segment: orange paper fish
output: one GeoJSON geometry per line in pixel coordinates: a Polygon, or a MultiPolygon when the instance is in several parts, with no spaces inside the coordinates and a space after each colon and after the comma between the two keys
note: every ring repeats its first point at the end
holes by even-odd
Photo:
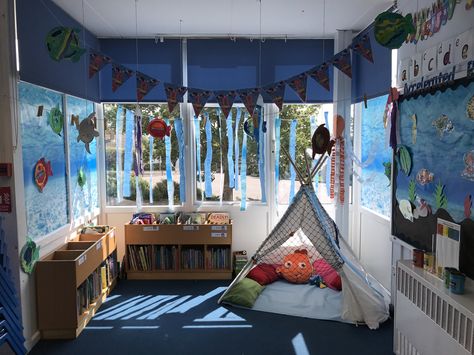
{"type": "Polygon", "coordinates": [[[308,256],[308,253],[306,249],[296,250],[294,253],[286,255],[284,258],[282,266],[277,267],[276,271],[279,274],[289,282],[298,284],[307,283],[312,275],[312,271],[313,273],[311,262],[308,256]]]}

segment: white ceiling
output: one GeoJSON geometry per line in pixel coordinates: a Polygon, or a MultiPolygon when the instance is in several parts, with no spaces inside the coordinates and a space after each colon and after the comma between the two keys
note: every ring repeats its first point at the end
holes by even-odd
{"type": "Polygon", "coordinates": [[[314,38],[333,37],[336,30],[362,30],[381,12],[388,8],[394,2],[390,0],[172,0],[52,0],[59,6],[98,37],[134,38],[139,37],[212,37],[216,36],[259,37],[261,33],[263,37],[314,38]],[[135,14],[137,8],[137,22],[135,14]]]}

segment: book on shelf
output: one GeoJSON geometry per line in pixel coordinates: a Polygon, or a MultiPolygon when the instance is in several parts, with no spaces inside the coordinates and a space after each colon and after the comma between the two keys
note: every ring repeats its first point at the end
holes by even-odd
{"type": "Polygon", "coordinates": [[[162,224],[175,224],[176,222],[176,215],[173,213],[160,213],[159,216],[159,223],[162,224]]]}
{"type": "Polygon", "coordinates": [[[138,212],[140,213],[134,213],[130,222],[130,224],[145,224],[147,225],[156,223],[156,219],[154,214],[152,213],[138,212]]]}
{"type": "Polygon", "coordinates": [[[230,214],[227,212],[213,212],[208,214],[207,219],[207,223],[210,224],[215,224],[219,225],[224,224],[229,224],[230,222],[230,214]]]}

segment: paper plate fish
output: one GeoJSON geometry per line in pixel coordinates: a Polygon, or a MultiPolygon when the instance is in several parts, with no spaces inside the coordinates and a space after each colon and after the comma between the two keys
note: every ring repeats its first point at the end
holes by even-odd
{"type": "Polygon", "coordinates": [[[444,114],[432,121],[432,126],[435,127],[438,133],[439,137],[443,137],[445,133],[450,133],[454,130],[454,126],[452,122],[448,117],[448,116],[444,114]]]}
{"type": "Polygon", "coordinates": [[[313,272],[312,266],[306,248],[301,250],[297,250],[293,253],[289,254],[285,256],[283,261],[283,265],[276,268],[276,272],[288,281],[294,283],[300,284],[301,283],[307,283],[311,277],[313,272]]]}
{"type": "Polygon", "coordinates": [[[423,186],[428,184],[432,182],[434,178],[434,174],[428,170],[426,169],[420,169],[417,174],[416,177],[417,182],[421,185],[423,186]]]}
{"type": "Polygon", "coordinates": [[[312,159],[314,159],[317,153],[318,154],[324,154],[327,150],[327,148],[329,144],[330,138],[330,134],[329,130],[325,127],[325,123],[318,126],[318,127],[315,131],[312,137],[312,159]]]}
{"type": "Polygon", "coordinates": [[[404,218],[412,222],[413,222],[413,219],[412,206],[409,200],[401,200],[399,203],[399,209],[402,214],[404,218]]]}
{"type": "Polygon", "coordinates": [[[78,186],[82,189],[85,186],[87,179],[86,175],[83,168],[84,167],[80,167],[77,174],[77,182],[78,186]]]}
{"type": "Polygon", "coordinates": [[[54,27],[48,34],[46,38],[46,43],[47,49],[51,58],[56,61],[59,61],[63,59],[67,59],[73,62],[79,61],[80,57],[84,54],[86,50],[80,47],[78,34],[77,34],[80,30],[64,27],[54,27]]]}
{"type": "Polygon", "coordinates": [[[171,130],[171,126],[168,126],[164,120],[160,118],[153,118],[149,123],[147,127],[147,131],[151,136],[155,138],[162,139],[166,136],[170,136],[171,130]]]}
{"type": "Polygon", "coordinates": [[[45,158],[42,158],[35,164],[34,169],[34,181],[36,184],[40,192],[42,192],[46,185],[48,181],[48,177],[53,175],[53,174],[50,161],[46,162],[45,158]]]}
{"type": "Polygon", "coordinates": [[[474,121],[474,96],[472,96],[468,102],[466,108],[466,113],[468,118],[474,121]]]}
{"type": "Polygon", "coordinates": [[[49,125],[56,134],[61,135],[61,132],[63,128],[63,124],[64,118],[62,113],[58,106],[56,106],[51,109],[48,115],[48,121],[47,121],[49,125]]]}
{"type": "Polygon", "coordinates": [[[78,120],[75,121],[76,127],[80,133],[77,138],[77,142],[81,141],[85,144],[85,148],[88,153],[91,154],[89,145],[95,137],[99,137],[99,132],[95,128],[96,121],[95,112],[92,112],[88,117],[83,120],[78,124],[78,120]]]}
{"type": "Polygon", "coordinates": [[[411,14],[408,14],[404,17],[400,14],[387,11],[378,15],[375,20],[374,30],[375,38],[380,45],[392,49],[399,49],[410,34],[414,34],[415,30],[411,14]]]}
{"type": "Polygon", "coordinates": [[[28,274],[31,274],[34,268],[35,263],[39,258],[39,253],[40,247],[36,245],[34,241],[30,238],[28,238],[26,244],[22,248],[20,254],[20,264],[23,271],[28,274]]]}
{"type": "Polygon", "coordinates": [[[420,217],[427,217],[430,213],[431,215],[432,211],[431,207],[427,202],[427,201],[421,198],[419,198],[418,200],[417,198],[418,205],[413,212],[413,217],[417,219],[420,217]]]}

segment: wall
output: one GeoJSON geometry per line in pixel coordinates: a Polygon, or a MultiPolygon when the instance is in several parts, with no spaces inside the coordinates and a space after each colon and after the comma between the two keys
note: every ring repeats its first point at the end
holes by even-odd
{"type": "Polygon", "coordinates": [[[35,84],[61,92],[88,99],[96,102],[100,102],[99,87],[99,78],[97,74],[93,79],[88,79],[88,52],[84,53],[78,62],[74,63],[68,60],[57,62],[50,58],[46,45],[46,37],[49,31],[58,26],[64,26],[82,30],[79,33],[81,47],[99,49],[99,41],[89,32],[85,31],[85,47],[83,43],[84,34],[82,25],[74,20],[50,0],[16,0],[17,12],[18,41],[20,65],[20,79],[35,84]]]}

